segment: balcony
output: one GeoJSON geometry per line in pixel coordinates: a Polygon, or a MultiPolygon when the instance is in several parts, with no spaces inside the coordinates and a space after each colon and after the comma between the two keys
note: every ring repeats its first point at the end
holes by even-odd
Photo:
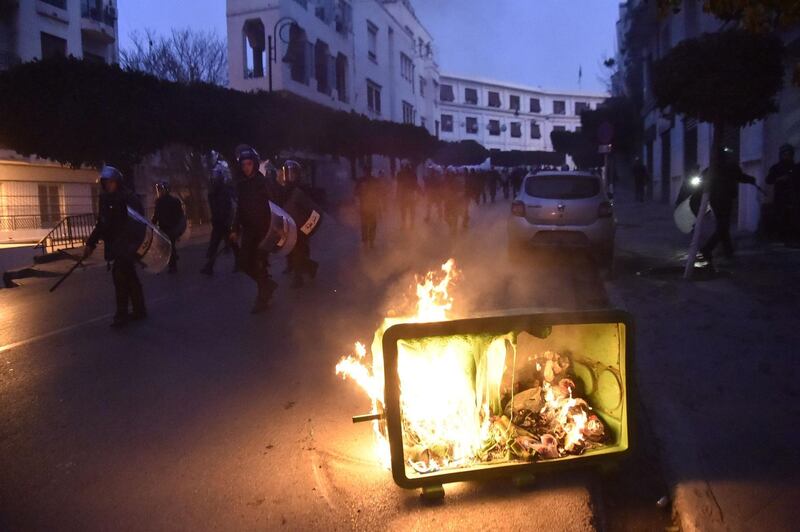
{"type": "Polygon", "coordinates": [[[115,29],[117,18],[117,12],[115,7],[109,3],[101,0],[82,0],[81,5],[81,30],[83,34],[106,43],[114,42],[116,38],[116,33],[115,29]]]}

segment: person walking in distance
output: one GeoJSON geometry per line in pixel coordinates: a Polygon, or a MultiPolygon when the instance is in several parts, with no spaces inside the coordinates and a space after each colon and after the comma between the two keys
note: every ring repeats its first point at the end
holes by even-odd
{"type": "Polygon", "coordinates": [[[401,228],[406,229],[413,228],[415,220],[416,203],[419,190],[419,186],[417,181],[417,177],[409,161],[405,160],[401,164],[401,168],[397,175],[397,197],[400,209],[401,228]]]}
{"type": "Polygon", "coordinates": [[[135,223],[129,219],[128,207],[142,215],[144,210],[138,197],[125,187],[123,175],[113,166],[104,166],[100,174],[101,193],[99,197],[98,220],[87,241],[83,256],[84,261],[91,256],[100,240],[104,241],[104,257],[110,263],[115,292],[116,310],[111,327],[122,327],[132,320],[142,320],[147,315],[142,287],[136,271],[136,253],[140,242],[135,242],[130,236],[129,225],[135,223]]]}
{"type": "Polygon", "coordinates": [[[647,181],[647,169],[639,157],[635,157],[632,172],[634,180],[636,201],[640,202],[644,202],[645,198],[645,193],[647,181]]]}
{"type": "Polygon", "coordinates": [[[238,247],[235,243],[228,245],[233,220],[234,208],[233,190],[230,185],[226,169],[219,164],[213,169],[208,194],[208,201],[211,213],[211,221],[212,229],[208,248],[206,254],[207,261],[201,272],[206,275],[212,275],[219,247],[221,243],[231,248],[234,253],[234,259],[238,261],[238,247]]]}
{"type": "Polygon", "coordinates": [[[251,312],[257,314],[267,309],[272,295],[277,285],[270,277],[268,267],[268,253],[258,248],[270,229],[271,213],[269,202],[274,199],[265,176],[259,170],[260,158],[256,150],[250,147],[245,147],[240,152],[237,159],[241,173],[237,186],[238,205],[229,238],[232,243],[236,243],[241,238],[239,245],[239,268],[257,284],[257,296],[251,312]]]}
{"type": "Polygon", "coordinates": [[[158,226],[162,231],[170,240],[172,251],[170,257],[168,271],[170,273],[176,273],[178,256],[176,244],[179,237],[185,232],[186,226],[186,219],[181,201],[176,197],[171,194],[169,183],[162,181],[156,184],[156,196],[155,208],[152,223],[158,226]]]}
{"type": "Polygon", "coordinates": [[[358,202],[361,224],[361,235],[362,243],[366,248],[373,249],[375,245],[378,219],[380,217],[382,200],[381,197],[380,184],[376,178],[372,175],[371,169],[368,168],[365,176],[358,181],[355,192],[358,202]]]}
{"type": "Polygon", "coordinates": [[[787,246],[795,246],[800,238],[800,164],[795,163],[795,151],[793,145],[785,144],[779,148],[779,161],[770,168],[766,180],[766,184],[774,186],[775,229],[787,246]]]}
{"type": "Polygon", "coordinates": [[[321,210],[315,204],[305,186],[303,168],[298,162],[291,160],[286,160],[277,173],[277,181],[280,191],[280,198],[278,203],[294,220],[297,225],[297,242],[288,256],[288,265],[293,275],[292,288],[299,288],[303,286],[305,275],[315,279],[319,265],[316,261],[311,259],[310,238],[318,227],[321,219],[321,210]]]}

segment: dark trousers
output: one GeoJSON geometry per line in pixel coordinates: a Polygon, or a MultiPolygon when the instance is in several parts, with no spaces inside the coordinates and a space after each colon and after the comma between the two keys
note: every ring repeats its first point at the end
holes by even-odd
{"type": "Polygon", "coordinates": [[[302,233],[298,232],[298,237],[296,245],[288,257],[290,268],[296,277],[300,277],[305,274],[313,276],[316,268],[316,262],[311,259],[310,254],[310,246],[309,237],[302,233]]]}
{"type": "Polygon", "coordinates": [[[129,305],[132,307],[133,314],[144,314],[146,311],[142,287],[136,271],[134,261],[129,259],[117,259],[113,261],[112,270],[112,276],[115,288],[116,304],[116,317],[122,317],[127,316],[129,305]]]}
{"type": "Polygon", "coordinates": [[[370,247],[374,247],[375,237],[376,239],[377,223],[377,216],[375,213],[365,212],[361,212],[361,235],[362,243],[370,247]]]}
{"type": "Polygon", "coordinates": [[[635,191],[636,201],[640,202],[644,202],[645,196],[645,180],[636,178],[635,181],[635,191]]]}
{"type": "Polygon", "coordinates": [[[258,248],[265,235],[244,232],[241,241],[241,246],[239,250],[239,269],[256,282],[260,297],[268,296],[271,292],[268,266],[268,253],[258,248]]]}
{"type": "Polygon", "coordinates": [[[713,208],[716,221],[716,228],[714,232],[702,249],[703,254],[710,258],[717,245],[722,244],[725,256],[732,256],[734,251],[730,233],[730,228],[732,212],[731,208],[727,206],[720,208],[713,208]]]}
{"type": "Polygon", "coordinates": [[[178,254],[177,251],[177,240],[174,236],[170,236],[171,249],[171,253],[169,262],[168,266],[170,270],[175,270],[177,267],[178,254]]]}
{"type": "Polygon", "coordinates": [[[207,265],[212,268],[216,260],[219,247],[221,243],[228,247],[230,247],[237,256],[238,254],[238,245],[227,242],[230,234],[230,226],[226,225],[219,225],[213,224],[209,244],[206,255],[208,261],[207,265]]]}
{"type": "Polygon", "coordinates": [[[401,198],[399,202],[401,224],[402,228],[411,228],[414,226],[415,210],[415,203],[413,198],[401,198]]]}

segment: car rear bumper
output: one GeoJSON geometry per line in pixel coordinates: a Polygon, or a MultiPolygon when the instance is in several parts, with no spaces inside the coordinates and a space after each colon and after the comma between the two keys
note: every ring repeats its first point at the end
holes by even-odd
{"type": "Polygon", "coordinates": [[[522,217],[512,216],[508,223],[509,244],[523,246],[581,248],[606,249],[613,246],[615,227],[613,218],[602,218],[589,225],[559,225],[535,224],[522,217]]]}

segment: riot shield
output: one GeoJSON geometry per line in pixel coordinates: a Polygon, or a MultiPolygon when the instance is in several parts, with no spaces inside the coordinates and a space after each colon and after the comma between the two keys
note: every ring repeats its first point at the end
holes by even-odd
{"type": "Polygon", "coordinates": [[[274,253],[283,256],[287,256],[294,248],[297,242],[298,230],[297,226],[293,218],[285,211],[272,202],[268,202],[271,214],[270,226],[267,234],[259,246],[259,248],[270,253],[274,253]]]}
{"type": "Polygon", "coordinates": [[[160,231],[140,214],[128,206],[128,220],[126,232],[135,248],[135,256],[138,263],[143,266],[146,272],[155,274],[161,272],[168,264],[172,251],[169,238],[160,231]]]}
{"type": "Polygon", "coordinates": [[[290,193],[288,198],[284,206],[286,211],[295,221],[299,231],[309,237],[318,230],[322,220],[322,210],[316,203],[304,190],[299,187],[294,187],[290,193]]]}

